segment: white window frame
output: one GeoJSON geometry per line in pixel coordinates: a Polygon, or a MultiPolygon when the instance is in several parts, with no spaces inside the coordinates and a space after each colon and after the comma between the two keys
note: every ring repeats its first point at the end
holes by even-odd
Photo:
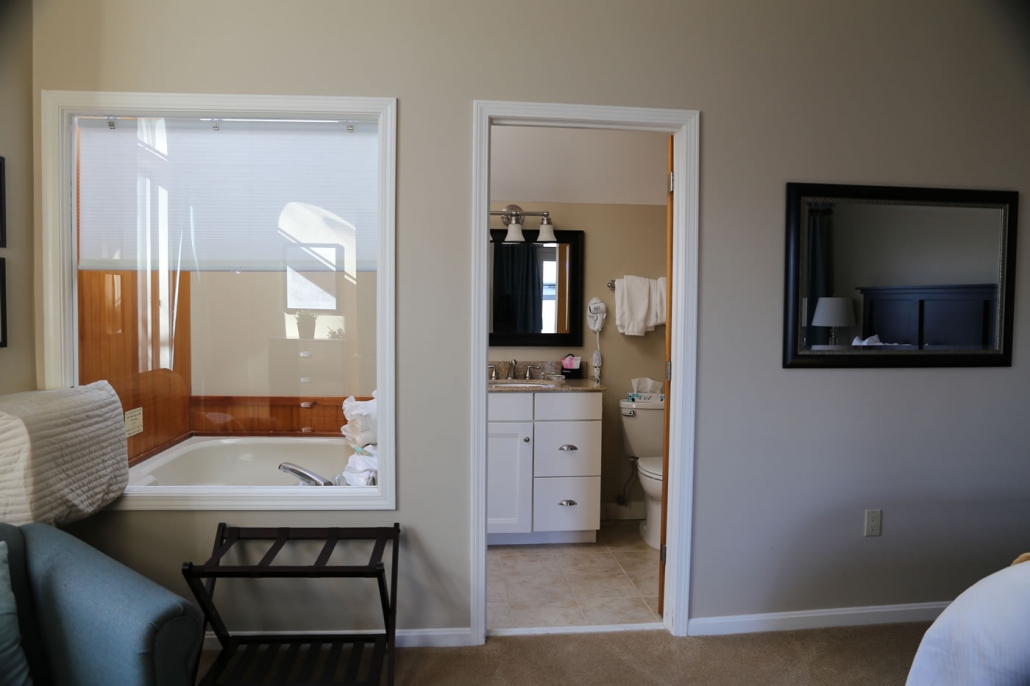
{"type": "Polygon", "coordinates": [[[77,377],[77,333],[73,164],[74,116],[196,116],[293,117],[313,115],[337,118],[377,119],[379,128],[379,247],[377,279],[377,373],[379,481],[376,487],[331,488],[233,487],[144,487],[118,500],[118,509],[251,510],[396,510],[395,337],[396,99],[346,97],[59,91],[44,91],[41,100],[43,351],[43,387],[49,389],[75,386],[77,377]]]}

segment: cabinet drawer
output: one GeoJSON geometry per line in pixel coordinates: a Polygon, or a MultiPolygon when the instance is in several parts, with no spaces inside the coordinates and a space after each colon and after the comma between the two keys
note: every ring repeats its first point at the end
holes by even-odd
{"type": "Polygon", "coordinates": [[[588,477],[551,477],[534,479],[533,532],[598,530],[600,523],[600,476],[590,476],[588,477]],[[563,501],[571,504],[561,505],[563,501]]]}
{"type": "Polygon", "coordinates": [[[535,422],[534,477],[546,477],[597,476],[601,474],[601,448],[602,434],[600,421],[574,421],[570,422],[535,422]]]}
{"type": "Polygon", "coordinates": [[[532,421],[533,415],[533,393],[496,392],[488,394],[488,421],[532,421]]]}
{"type": "Polygon", "coordinates": [[[535,421],[590,420],[600,420],[602,416],[602,393],[594,392],[544,392],[535,394],[535,421]]]}

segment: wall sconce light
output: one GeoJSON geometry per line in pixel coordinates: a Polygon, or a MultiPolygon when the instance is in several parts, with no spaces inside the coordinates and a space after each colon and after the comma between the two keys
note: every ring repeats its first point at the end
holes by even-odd
{"type": "Polygon", "coordinates": [[[554,232],[554,228],[547,211],[535,212],[524,211],[519,205],[510,204],[498,211],[491,211],[490,216],[500,216],[502,223],[509,229],[503,242],[525,242],[525,237],[523,233],[523,219],[527,216],[538,216],[542,218],[538,237],[536,242],[557,242],[554,232]]]}

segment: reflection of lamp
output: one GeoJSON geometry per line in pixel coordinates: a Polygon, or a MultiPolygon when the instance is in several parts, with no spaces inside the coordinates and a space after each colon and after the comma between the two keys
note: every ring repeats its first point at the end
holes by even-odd
{"type": "Polygon", "coordinates": [[[522,232],[523,226],[523,218],[527,216],[538,216],[542,218],[537,242],[548,243],[553,243],[557,242],[549,215],[547,211],[534,212],[522,210],[518,205],[510,204],[498,211],[491,211],[490,216],[500,216],[503,224],[508,227],[508,231],[503,242],[525,242],[525,238],[522,232]]]}
{"type": "Polygon", "coordinates": [[[824,297],[818,299],[812,321],[812,326],[831,327],[831,333],[829,341],[829,345],[836,345],[836,327],[850,327],[855,324],[852,299],[843,297],[824,297]]]}

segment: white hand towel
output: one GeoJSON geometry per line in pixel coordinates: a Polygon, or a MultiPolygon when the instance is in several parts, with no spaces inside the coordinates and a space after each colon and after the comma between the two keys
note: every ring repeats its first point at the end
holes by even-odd
{"type": "Polygon", "coordinates": [[[646,332],[650,291],[649,279],[641,277],[626,275],[623,279],[616,281],[616,321],[619,332],[627,335],[642,336],[646,332]]]}
{"type": "Polygon", "coordinates": [[[655,326],[666,324],[666,277],[661,277],[658,279],[649,279],[649,297],[648,314],[646,324],[648,331],[652,331],[655,326]]]}

